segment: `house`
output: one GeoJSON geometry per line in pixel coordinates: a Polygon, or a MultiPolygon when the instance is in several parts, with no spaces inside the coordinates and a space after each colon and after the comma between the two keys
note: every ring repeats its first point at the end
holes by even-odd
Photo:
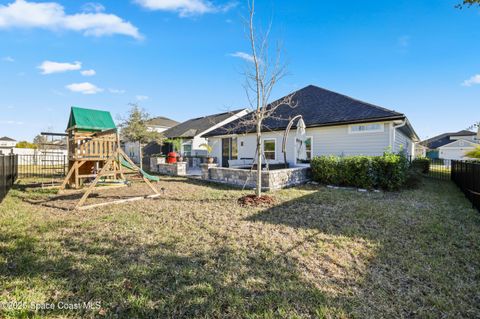
{"type": "Polygon", "coordinates": [[[179,124],[180,123],[176,121],[165,117],[159,116],[161,117],[157,117],[153,118],[146,122],[148,129],[154,131],[161,133],[179,124]]]}
{"type": "MultiPolygon", "coordinates": [[[[149,131],[155,131],[161,133],[180,123],[178,122],[163,116],[159,116],[151,119],[145,123],[149,131]]],[[[139,163],[140,159],[140,143],[136,142],[124,141],[123,148],[125,152],[135,163],[139,163]]],[[[159,153],[161,152],[159,144],[155,147],[149,144],[149,148],[148,152],[154,153],[159,153]]]]}
{"type": "MultiPolygon", "coordinates": [[[[262,127],[262,146],[265,157],[270,164],[284,163],[284,156],[282,146],[285,130],[291,119],[300,114],[305,122],[307,139],[305,143],[307,157],[306,166],[313,156],[328,155],[348,156],[353,155],[380,155],[389,149],[395,152],[405,151],[407,155],[414,155],[414,146],[419,140],[412,126],[404,114],[368,103],[318,87],[310,85],[291,94],[294,103],[294,107],[285,104],[278,106],[271,117],[264,120],[262,127]]],[[[251,160],[255,157],[256,149],[255,125],[241,125],[249,122],[250,113],[245,118],[230,123],[210,132],[205,135],[213,149],[213,156],[217,157],[219,164],[224,167],[229,167],[229,161],[238,160],[251,160]]],[[[286,160],[290,166],[298,166],[305,165],[304,161],[297,158],[299,153],[296,130],[292,129],[289,133],[286,140],[286,160]]],[[[281,103],[276,101],[268,107],[281,103]]]]}
{"type": "Polygon", "coordinates": [[[434,159],[438,158],[452,160],[459,160],[466,159],[464,156],[466,152],[474,149],[475,147],[480,146],[480,132],[476,132],[465,130],[451,133],[444,133],[421,142],[420,145],[422,145],[428,149],[427,156],[434,159]]]}
{"type": "Polygon", "coordinates": [[[16,146],[17,142],[16,140],[6,136],[0,138],[0,151],[2,151],[4,153],[8,152],[16,146]]]}
{"type": "Polygon", "coordinates": [[[248,114],[248,109],[241,109],[232,111],[220,113],[188,120],[173,127],[164,132],[164,137],[171,139],[182,139],[182,147],[181,151],[182,155],[187,157],[192,156],[203,156],[207,155],[207,151],[200,145],[207,143],[207,140],[204,135],[216,129],[239,119],[248,114]]]}

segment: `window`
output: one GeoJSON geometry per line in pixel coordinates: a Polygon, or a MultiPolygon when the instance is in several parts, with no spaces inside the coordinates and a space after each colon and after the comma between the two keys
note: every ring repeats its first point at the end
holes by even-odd
{"type": "Polygon", "coordinates": [[[267,160],[276,160],[276,140],[274,139],[267,139],[263,140],[263,149],[264,155],[267,160]]]}
{"type": "Polygon", "coordinates": [[[302,145],[302,141],[298,139],[297,138],[296,145],[296,151],[297,149],[296,159],[297,163],[310,163],[312,158],[312,137],[307,137],[305,141],[306,159],[302,159],[300,158],[301,154],[300,155],[302,145]]]}
{"type": "Polygon", "coordinates": [[[370,124],[350,125],[349,128],[349,133],[354,133],[352,134],[359,133],[366,133],[383,132],[384,130],[384,124],[380,124],[376,123],[374,124],[370,124]]]}
{"type": "Polygon", "coordinates": [[[183,156],[187,156],[185,157],[191,156],[192,149],[192,145],[190,144],[184,144],[183,147],[183,156]]]}

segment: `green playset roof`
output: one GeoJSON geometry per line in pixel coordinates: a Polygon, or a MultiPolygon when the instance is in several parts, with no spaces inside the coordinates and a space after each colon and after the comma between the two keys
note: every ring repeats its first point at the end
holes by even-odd
{"type": "Polygon", "coordinates": [[[111,112],[106,111],[90,109],[81,108],[77,107],[71,107],[71,111],[69,120],[67,130],[74,129],[81,131],[104,131],[114,129],[116,129],[116,126],[110,113],[111,112]]]}

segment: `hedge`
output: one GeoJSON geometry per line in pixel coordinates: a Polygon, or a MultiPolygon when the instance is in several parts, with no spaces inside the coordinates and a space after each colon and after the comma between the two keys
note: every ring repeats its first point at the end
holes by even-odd
{"type": "Polygon", "coordinates": [[[429,173],[430,169],[430,161],[428,158],[424,157],[420,157],[413,160],[411,165],[413,169],[417,170],[422,173],[426,174],[429,173]]]}
{"type": "Polygon", "coordinates": [[[401,154],[386,153],[382,156],[351,156],[347,157],[331,156],[322,156],[313,158],[311,164],[312,171],[314,180],[320,183],[342,186],[350,186],[370,189],[375,188],[379,188],[391,191],[401,188],[406,182],[408,178],[409,163],[406,157],[401,154]]]}

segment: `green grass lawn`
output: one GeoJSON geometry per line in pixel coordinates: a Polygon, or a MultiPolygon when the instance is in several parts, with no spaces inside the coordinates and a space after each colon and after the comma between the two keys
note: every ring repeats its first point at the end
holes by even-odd
{"type": "Polygon", "coordinates": [[[236,200],[247,192],[175,178],[163,178],[158,185],[166,190],[161,198],[88,211],[72,212],[30,203],[46,198],[50,191],[11,191],[0,207],[0,302],[66,303],[99,302],[101,307],[90,309],[33,311],[25,307],[0,309],[0,318],[32,317],[133,318],[386,318],[472,318],[480,317],[480,216],[452,183],[425,178],[419,189],[394,193],[363,193],[325,188],[311,185],[271,193],[278,203],[272,207],[240,207],[236,200]]]}

